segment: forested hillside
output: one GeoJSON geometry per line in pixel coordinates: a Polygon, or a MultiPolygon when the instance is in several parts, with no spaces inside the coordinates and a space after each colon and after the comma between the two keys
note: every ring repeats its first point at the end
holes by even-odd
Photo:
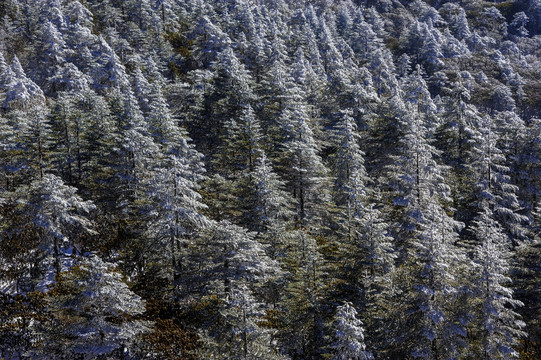
{"type": "Polygon", "coordinates": [[[406,359],[451,360],[541,359],[541,0],[480,1],[330,0],[0,0],[0,359],[282,359],[301,360],[406,359]]]}

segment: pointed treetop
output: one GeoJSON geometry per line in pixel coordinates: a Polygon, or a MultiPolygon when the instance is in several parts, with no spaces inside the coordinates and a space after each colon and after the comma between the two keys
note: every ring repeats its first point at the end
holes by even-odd
{"type": "Polygon", "coordinates": [[[5,69],[1,74],[1,80],[6,93],[3,107],[6,108],[19,107],[24,109],[35,103],[41,103],[45,101],[45,98],[43,92],[39,86],[27,77],[16,55],[14,57],[11,66],[5,69]]]}
{"type": "Polygon", "coordinates": [[[78,1],[72,1],[67,5],[66,10],[66,16],[70,24],[83,26],[88,27],[92,26],[93,20],[92,18],[93,16],[91,11],[78,1]]]}
{"type": "Polygon", "coordinates": [[[364,331],[362,321],[357,318],[358,313],[352,305],[351,303],[345,302],[344,304],[338,307],[335,317],[335,341],[332,346],[336,353],[332,360],[348,360],[352,359],[367,360],[373,360],[374,356],[370,352],[366,351],[366,346],[364,340],[364,331]]]}
{"type": "Polygon", "coordinates": [[[27,77],[16,55],[13,58],[11,66],[11,68],[15,75],[19,78],[27,77]]]}

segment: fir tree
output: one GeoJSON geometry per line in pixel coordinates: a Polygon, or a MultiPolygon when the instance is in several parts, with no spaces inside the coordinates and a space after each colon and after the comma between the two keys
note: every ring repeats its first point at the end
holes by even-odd
{"type": "Polygon", "coordinates": [[[480,343],[478,355],[481,359],[517,358],[518,354],[515,348],[520,338],[526,336],[522,329],[525,325],[513,308],[523,305],[520,301],[513,299],[513,292],[505,284],[510,282],[508,261],[510,254],[508,241],[499,224],[494,220],[492,211],[488,208],[484,208],[474,223],[473,231],[479,242],[475,250],[475,263],[478,270],[478,276],[475,283],[478,290],[478,297],[479,327],[473,330],[478,336],[480,343]]]}
{"type": "Polygon", "coordinates": [[[122,280],[121,275],[111,263],[105,262],[95,255],[88,257],[80,258],[71,268],[57,275],[56,281],[47,295],[47,305],[50,309],[54,309],[54,315],[43,330],[46,334],[47,340],[40,344],[38,352],[49,357],[53,354],[60,358],[67,358],[80,355],[96,357],[115,354],[127,355],[136,353],[137,336],[149,331],[148,324],[133,318],[144,313],[145,303],[138,295],[134,294],[122,280]]]}
{"type": "Polygon", "coordinates": [[[283,154],[284,162],[289,167],[286,171],[290,189],[297,200],[297,221],[300,227],[309,228],[316,225],[323,214],[323,206],[328,199],[328,193],[325,189],[327,181],[327,169],[317,152],[318,147],[313,136],[304,107],[301,105],[286,110],[284,121],[288,121],[284,125],[288,137],[283,154]]]}
{"type": "Polygon", "coordinates": [[[55,175],[47,174],[42,178],[31,183],[28,189],[18,188],[23,206],[23,211],[30,216],[33,224],[41,234],[40,241],[46,252],[54,258],[54,269],[57,276],[62,270],[62,261],[63,253],[71,251],[78,246],[76,237],[82,234],[93,232],[91,223],[85,214],[94,209],[95,205],[91,202],[82,200],[80,196],[76,194],[76,188],[65,185],[63,181],[55,175]]]}
{"type": "Polygon", "coordinates": [[[362,323],[357,317],[357,312],[350,303],[346,303],[338,307],[335,317],[335,336],[336,340],[331,347],[337,352],[333,359],[340,360],[358,359],[363,360],[375,359],[370,352],[366,351],[366,346],[364,343],[364,330],[362,327],[362,323]]]}

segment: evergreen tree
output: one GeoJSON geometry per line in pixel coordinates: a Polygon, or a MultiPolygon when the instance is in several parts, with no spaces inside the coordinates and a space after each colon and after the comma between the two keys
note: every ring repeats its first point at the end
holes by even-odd
{"type": "Polygon", "coordinates": [[[29,109],[33,106],[38,105],[43,103],[45,99],[44,94],[37,84],[27,77],[17,57],[15,56],[10,67],[5,69],[2,73],[2,77],[4,93],[4,101],[2,107],[5,109],[29,109]]]}
{"type": "Polygon", "coordinates": [[[462,40],[466,39],[471,35],[471,31],[468,22],[465,10],[457,4],[448,2],[450,3],[444,3],[441,9],[442,16],[447,22],[454,35],[457,39],[462,40]]]}
{"type": "Polygon", "coordinates": [[[223,51],[231,44],[231,40],[227,34],[226,34],[207,17],[202,17],[196,25],[190,37],[193,38],[197,46],[196,48],[198,51],[194,54],[196,59],[200,64],[202,69],[209,67],[212,62],[216,60],[217,54],[223,51]]]}
{"type": "Polygon", "coordinates": [[[235,289],[224,305],[221,309],[220,313],[224,318],[230,328],[229,334],[221,334],[229,338],[225,347],[222,343],[216,344],[209,343],[208,352],[203,355],[211,356],[216,353],[227,353],[228,358],[247,359],[287,359],[285,355],[280,354],[279,350],[274,347],[272,340],[273,330],[263,327],[264,321],[265,309],[263,304],[257,301],[255,297],[251,295],[250,289],[244,285],[239,288],[235,289]],[[217,345],[220,348],[213,348],[217,345]]]}
{"type": "Polygon", "coordinates": [[[493,218],[493,212],[486,206],[474,222],[473,231],[479,242],[475,249],[475,262],[478,272],[475,281],[479,301],[477,307],[479,326],[472,330],[475,334],[479,341],[478,356],[483,359],[518,358],[516,347],[518,340],[526,334],[521,330],[525,325],[513,308],[523,305],[520,301],[513,299],[513,291],[505,285],[511,281],[509,277],[509,266],[508,259],[510,258],[509,243],[501,227],[493,218]]]}
{"type": "Polygon", "coordinates": [[[336,125],[336,135],[337,149],[335,157],[336,158],[334,168],[336,176],[335,185],[338,191],[337,205],[345,205],[348,210],[348,219],[361,205],[362,198],[366,193],[364,188],[368,179],[364,165],[364,154],[359,147],[360,136],[357,131],[357,127],[352,116],[352,111],[345,111],[341,113],[342,120],[336,125]]]}
{"type": "Polygon", "coordinates": [[[286,173],[289,187],[297,201],[297,211],[296,217],[298,225],[304,228],[321,227],[320,220],[323,213],[325,204],[329,199],[328,193],[325,189],[328,181],[327,175],[328,171],[317,151],[318,147],[314,139],[307,115],[303,106],[299,105],[285,111],[282,120],[288,137],[285,144],[283,154],[283,166],[287,168],[286,173]]]}
{"type": "Polygon", "coordinates": [[[286,238],[285,234],[290,224],[293,213],[293,202],[289,193],[285,192],[285,183],[274,171],[264,152],[261,152],[256,162],[255,168],[252,174],[253,198],[253,225],[255,230],[258,231],[263,243],[268,244],[267,253],[272,259],[282,258],[285,254],[286,238]]]}
{"type": "MultiPolygon", "coordinates": [[[[151,86],[139,67],[136,70],[134,77],[134,94],[138,101],[141,110],[144,114],[148,114],[149,110],[149,98],[152,92],[151,86]]],[[[160,101],[163,103],[164,102],[163,97],[160,101]]],[[[157,90],[161,92],[158,88],[157,90]]]]}
{"type": "Polygon", "coordinates": [[[410,106],[415,108],[417,113],[423,115],[423,121],[430,132],[429,136],[431,136],[434,131],[438,126],[440,121],[437,115],[437,110],[430,93],[426,82],[423,77],[423,70],[420,65],[417,65],[415,69],[411,75],[404,79],[402,87],[403,93],[403,97],[406,107],[410,106]]]}
{"type": "MultiPolygon", "coordinates": [[[[76,96],[67,98],[67,106],[74,112],[65,114],[66,125],[71,132],[71,143],[75,145],[75,153],[71,153],[71,158],[76,161],[71,165],[77,169],[77,177],[73,180],[78,186],[79,190],[94,201],[103,200],[114,194],[107,194],[107,184],[104,180],[109,178],[111,169],[106,165],[110,164],[109,160],[113,146],[111,134],[114,134],[114,125],[109,106],[105,98],[97,94],[92,89],[87,89],[76,96]]],[[[56,142],[57,146],[62,146],[60,142],[56,142]]],[[[58,102],[62,104],[61,97],[58,102]]],[[[65,138],[66,134],[61,134],[65,138]]]]}
{"type": "Polygon", "coordinates": [[[278,334],[283,348],[292,358],[302,357],[307,358],[320,358],[325,351],[325,346],[329,344],[325,340],[325,320],[329,315],[328,284],[332,283],[329,272],[329,267],[325,261],[315,238],[302,231],[295,231],[288,234],[286,246],[287,252],[283,262],[284,269],[288,274],[285,295],[279,306],[286,311],[283,326],[278,334]]]}
{"type": "Polygon", "coordinates": [[[365,360],[374,359],[373,355],[370,352],[366,351],[366,346],[364,343],[364,330],[362,327],[362,323],[357,317],[357,312],[350,303],[346,303],[338,307],[335,317],[335,326],[336,330],[335,335],[336,339],[332,346],[337,354],[332,358],[338,360],[343,360],[356,359],[365,360]]]}
{"type": "Polygon", "coordinates": [[[177,286],[183,271],[184,266],[182,257],[186,256],[186,248],[198,233],[206,226],[210,225],[209,220],[201,212],[207,207],[201,201],[201,195],[197,192],[202,176],[203,168],[200,161],[201,157],[188,142],[188,139],[177,139],[178,143],[167,153],[163,166],[158,169],[150,183],[151,196],[155,201],[153,218],[149,231],[149,235],[153,240],[149,249],[158,258],[164,257],[168,260],[165,270],[172,273],[173,285],[177,286]]]}
{"type": "Polygon", "coordinates": [[[87,75],[89,70],[93,68],[96,60],[92,51],[99,40],[98,36],[92,32],[94,24],[93,21],[93,13],[85,6],[78,1],[73,1],[68,4],[65,9],[65,13],[68,24],[66,30],[63,35],[64,40],[68,49],[67,52],[68,56],[66,60],[68,60],[87,75]]]}
{"type": "Polygon", "coordinates": [[[63,181],[55,175],[48,174],[31,183],[28,189],[18,188],[23,206],[22,211],[30,217],[33,224],[38,230],[40,241],[46,253],[54,257],[54,270],[57,275],[62,271],[63,254],[67,252],[73,252],[77,247],[78,236],[93,232],[91,223],[85,214],[94,209],[95,205],[91,202],[82,200],[80,196],[76,194],[76,188],[65,185],[63,181]]]}
{"type": "Polygon", "coordinates": [[[11,147],[6,154],[8,166],[6,169],[7,175],[11,180],[13,186],[23,183],[28,183],[38,178],[42,178],[49,167],[48,158],[48,149],[51,141],[50,132],[50,125],[46,120],[46,108],[40,104],[36,104],[27,110],[15,110],[11,111],[6,115],[8,132],[6,135],[11,136],[10,143],[11,147]]]}
{"type": "Polygon", "coordinates": [[[224,124],[227,119],[237,119],[241,118],[243,110],[255,100],[255,96],[253,90],[253,80],[243,64],[239,60],[231,47],[227,46],[223,51],[217,54],[216,61],[212,63],[213,69],[213,77],[212,81],[213,85],[210,92],[206,94],[204,111],[202,118],[202,123],[198,125],[198,133],[206,142],[207,149],[209,154],[214,154],[217,149],[216,146],[221,143],[216,141],[223,135],[222,129],[224,124]]]}
{"type": "Polygon", "coordinates": [[[516,194],[518,188],[510,183],[510,178],[508,174],[509,169],[506,165],[506,158],[498,146],[498,136],[494,129],[494,123],[489,117],[483,117],[478,125],[479,133],[476,139],[476,144],[474,150],[475,156],[471,164],[472,169],[477,176],[476,181],[476,196],[475,205],[481,212],[486,206],[493,212],[495,218],[505,230],[510,244],[516,246],[524,241],[526,237],[524,231],[523,224],[526,219],[523,215],[519,213],[520,206],[516,194]]]}
{"type": "Polygon", "coordinates": [[[424,42],[420,51],[419,56],[427,70],[431,72],[435,72],[442,68],[445,64],[442,59],[443,57],[441,39],[441,35],[438,30],[432,27],[432,24],[429,20],[426,30],[424,28],[424,42]]]}
{"type": "Polygon", "coordinates": [[[450,184],[454,207],[457,209],[456,218],[465,222],[472,218],[475,211],[471,208],[471,198],[465,194],[472,190],[473,185],[469,180],[473,174],[469,173],[471,170],[467,165],[474,156],[474,146],[477,132],[476,128],[481,116],[477,108],[469,103],[471,96],[471,82],[469,73],[462,73],[448,90],[449,94],[444,99],[443,108],[441,112],[442,123],[436,133],[437,145],[438,149],[442,151],[442,161],[452,169],[450,184]]]}
{"type": "MultiPolygon", "coordinates": [[[[183,278],[183,290],[193,294],[198,293],[206,297],[219,299],[219,309],[212,309],[198,316],[203,316],[200,329],[207,343],[205,347],[212,349],[214,340],[223,345],[219,350],[233,356],[244,353],[247,357],[250,351],[258,353],[262,350],[255,350],[263,345],[267,348],[264,353],[269,354],[274,350],[268,350],[270,345],[264,341],[267,331],[261,328],[250,336],[248,326],[256,321],[259,304],[257,298],[258,289],[277,275],[277,267],[273,260],[267,257],[260,243],[255,239],[254,234],[226,221],[211,224],[201,235],[200,241],[196,244],[186,260],[189,270],[183,278]],[[239,320],[239,311],[248,317],[239,320]],[[248,314],[247,311],[257,311],[253,314],[248,314]],[[242,329],[239,333],[239,325],[242,329]],[[253,344],[254,348],[250,349],[253,344]]],[[[252,353],[252,357],[258,356],[252,353]]]]}
{"type": "Polygon", "coordinates": [[[31,64],[34,73],[32,75],[43,88],[50,94],[56,94],[56,92],[62,90],[63,84],[58,80],[62,79],[59,75],[63,70],[66,65],[66,62],[69,55],[66,44],[59,30],[50,20],[42,25],[40,31],[37,33],[38,37],[35,52],[40,55],[36,57],[31,64]]]}
{"type": "Polygon", "coordinates": [[[255,168],[253,174],[253,181],[255,189],[255,212],[260,231],[270,230],[275,227],[282,228],[285,224],[291,214],[291,201],[288,193],[284,190],[285,184],[274,171],[264,152],[261,152],[257,159],[255,168]]]}
{"type": "Polygon", "coordinates": [[[405,289],[408,299],[403,310],[409,313],[409,321],[416,319],[408,325],[400,325],[409,327],[408,335],[404,336],[405,345],[414,357],[437,358],[441,356],[454,357],[460,346],[461,337],[465,335],[463,328],[456,323],[450,298],[458,294],[452,264],[465,261],[465,257],[461,257],[460,250],[454,246],[461,224],[450,218],[442,204],[450,200],[448,187],[443,180],[444,173],[447,169],[435,161],[438,152],[430,142],[430,134],[419,113],[414,112],[407,114],[403,122],[404,134],[399,143],[400,155],[395,158],[395,163],[389,168],[392,172],[391,183],[394,187],[396,196],[393,200],[401,213],[399,222],[398,237],[399,262],[404,262],[413,273],[413,281],[407,285],[411,289],[405,289]]]}
{"type": "Polygon", "coordinates": [[[149,180],[150,176],[149,172],[153,170],[155,162],[159,157],[159,150],[149,133],[148,126],[130,89],[124,95],[117,90],[112,94],[110,108],[114,126],[114,133],[110,134],[115,145],[109,165],[114,171],[113,177],[110,181],[111,185],[124,201],[132,202],[143,195],[143,184],[149,180]]]}
{"type": "Polygon", "coordinates": [[[517,13],[513,16],[513,20],[510,25],[515,28],[519,36],[528,36],[529,33],[526,27],[526,23],[527,24],[529,19],[527,15],[522,11],[517,13]]]}
{"type": "Polygon", "coordinates": [[[95,255],[88,257],[82,257],[68,270],[58,274],[55,283],[47,294],[47,306],[52,309],[53,317],[48,322],[43,329],[46,339],[39,347],[38,354],[48,356],[53,355],[58,358],[65,359],[80,356],[92,357],[107,356],[128,356],[135,353],[139,335],[150,330],[147,323],[133,318],[145,312],[145,302],[130,290],[112,264],[105,262],[95,255]]]}
{"type": "Polygon", "coordinates": [[[86,137],[90,130],[83,114],[79,106],[82,94],[74,95],[70,95],[66,92],[62,92],[59,96],[49,115],[48,120],[51,130],[51,137],[56,140],[50,145],[51,159],[52,166],[57,172],[68,184],[78,186],[83,177],[85,171],[84,167],[89,156],[87,152],[88,145],[86,137]]]}
{"type": "Polygon", "coordinates": [[[258,120],[251,106],[247,105],[242,112],[240,118],[227,121],[225,125],[225,132],[222,146],[220,146],[220,153],[216,154],[218,167],[221,168],[225,176],[235,176],[246,170],[253,172],[254,170],[257,154],[261,147],[262,137],[262,131],[259,119],[258,120]]]}

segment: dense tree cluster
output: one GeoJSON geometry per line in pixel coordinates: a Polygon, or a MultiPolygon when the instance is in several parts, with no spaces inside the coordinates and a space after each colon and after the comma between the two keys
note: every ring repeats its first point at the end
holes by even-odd
{"type": "Polygon", "coordinates": [[[0,0],[0,359],[484,359],[541,359],[541,1],[302,0],[0,0]]]}

